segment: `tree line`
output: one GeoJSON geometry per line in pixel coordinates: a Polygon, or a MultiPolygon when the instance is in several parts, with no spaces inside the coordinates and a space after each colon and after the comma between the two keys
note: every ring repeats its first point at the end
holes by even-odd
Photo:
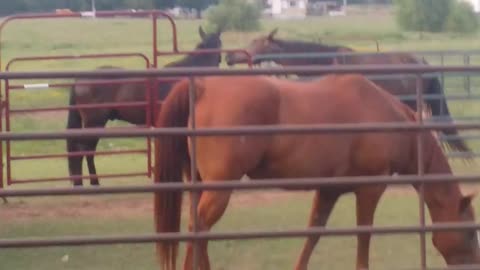
{"type": "MultiPolygon", "coordinates": [[[[32,12],[50,12],[56,9],[70,9],[73,11],[90,10],[92,0],[0,0],[0,15],[4,16],[17,13],[32,12]]],[[[207,7],[218,2],[218,0],[95,0],[96,10],[103,10],[128,9],[164,9],[179,6],[198,10],[202,10],[207,7]]],[[[391,3],[393,0],[348,0],[348,4],[358,4],[391,3]]],[[[343,3],[343,0],[336,0],[340,3],[343,3]]],[[[256,0],[265,2],[268,0],[256,0]]],[[[312,1],[323,1],[321,0],[309,0],[312,1]]]]}
{"type": "Polygon", "coordinates": [[[450,0],[395,0],[396,10],[396,18],[398,23],[403,29],[411,31],[428,32],[439,32],[476,33],[480,25],[479,20],[470,3],[464,1],[450,0]]]}
{"type": "MultiPolygon", "coordinates": [[[[50,12],[56,9],[70,9],[73,11],[78,11],[91,10],[91,6],[92,0],[0,0],[0,15],[4,16],[17,13],[34,12],[50,12]]],[[[180,6],[197,10],[201,10],[218,1],[216,0],[95,0],[95,5],[97,10],[139,9],[164,9],[176,6],[180,6]]]]}

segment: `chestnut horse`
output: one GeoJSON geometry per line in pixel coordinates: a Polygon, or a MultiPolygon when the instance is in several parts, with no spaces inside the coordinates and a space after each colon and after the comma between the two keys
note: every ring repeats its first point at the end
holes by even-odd
{"type": "MultiPolygon", "coordinates": [[[[397,173],[403,175],[417,175],[417,132],[377,133],[364,133],[334,134],[238,136],[216,136],[198,137],[196,141],[196,156],[199,178],[204,182],[237,180],[246,175],[253,180],[273,178],[299,178],[391,175],[397,173]]],[[[195,80],[196,101],[195,106],[195,120],[198,128],[210,128],[265,125],[305,124],[319,124],[413,122],[417,118],[412,110],[363,76],[355,75],[329,75],[318,80],[307,82],[292,81],[263,76],[225,77],[207,77],[195,80]]],[[[318,187],[314,189],[315,195],[308,226],[321,227],[325,225],[336,202],[342,194],[352,192],[356,195],[357,225],[372,225],[376,207],[386,188],[386,184],[318,187]]],[[[463,196],[457,182],[425,183],[425,200],[434,223],[475,221],[471,201],[473,196],[463,196]]],[[[155,183],[180,182],[184,172],[189,179],[188,169],[191,142],[186,136],[168,136],[155,139],[155,183]]],[[[433,243],[449,265],[475,263],[480,262],[479,249],[475,229],[463,231],[433,231],[433,243]]],[[[176,84],[165,100],[157,121],[157,127],[188,127],[191,120],[189,109],[189,82],[184,80],[176,84]]],[[[180,224],[182,192],[165,191],[156,193],[154,199],[154,215],[157,232],[178,232],[180,224]]],[[[208,190],[201,193],[198,206],[198,223],[200,231],[209,231],[222,217],[230,199],[231,191],[208,190]]],[[[424,165],[426,174],[453,174],[448,162],[432,132],[424,132],[424,165]]],[[[178,242],[157,242],[157,254],[164,270],[175,270],[178,251],[178,242]]],[[[370,233],[358,234],[357,269],[368,269],[370,233]]],[[[313,250],[319,239],[319,235],[308,237],[296,265],[296,270],[305,270],[313,250]]],[[[199,262],[203,270],[211,269],[207,249],[207,241],[199,241],[199,262]]],[[[192,243],[187,243],[184,270],[192,270],[192,243]]],[[[192,216],[190,216],[190,229],[192,229],[192,216]]]]}
{"type": "MultiPolygon", "coordinates": [[[[131,102],[146,102],[146,94],[145,83],[127,83],[125,84],[99,85],[80,85],[72,87],[70,94],[70,105],[78,105],[108,103],[131,102]]],[[[85,128],[104,127],[108,120],[120,120],[139,125],[146,125],[146,115],[145,106],[139,107],[98,108],[78,109],[69,110],[68,117],[67,129],[78,128],[85,128]]],[[[221,62],[221,52],[216,53],[205,53],[199,54],[193,53],[189,54],[182,59],[178,61],[167,64],[166,67],[218,66],[221,62]]],[[[100,138],[68,138],[66,142],[68,153],[73,153],[79,151],[95,151],[100,138]]],[[[195,49],[220,49],[222,45],[220,37],[221,35],[221,30],[207,35],[200,26],[199,33],[202,40],[195,49]]],[[[82,175],[82,167],[83,155],[69,156],[68,161],[69,173],[71,177],[82,175]]],[[[85,155],[90,176],[90,181],[91,185],[99,185],[94,159],[94,155],[85,155]]],[[[161,101],[166,97],[173,83],[164,81],[159,83],[158,92],[157,96],[161,101]]],[[[81,186],[83,181],[80,179],[73,180],[74,186],[81,186]]],[[[108,66],[98,68],[101,69],[117,69],[119,68],[108,66]]],[[[80,81],[95,81],[90,79],[79,80],[80,81]]]]}
{"type": "MultiPolygon", "coordinates": [[[[276,38],[277,28],[267,35],[256,38],[245,49],[254,59],[254,63],[258,64],[259,62],[268,60],[284,66],[307,65],[322,65],[345,64],[355,65],[402,64],[412,64],[429,65],[424,59],[420,59],[409,53],[365,54],[359,54],[355,55],[353,49],[343,46],[327,45],[319,43],[300,41],[285,40],[276,38]],[[262,60],[254,57],[269,54],[281,54],[285,53],[352,53],[344,55],[324,57],[291,57],[267,59],[262,60]]],[[[416,79],[412,78],[372,78],[372,80],[384,89],[395,95],[403,95],[416,96],[416,79]]],[[[442,117],[442,121],[453,122],[445,98],[437,98],[424,100],[430,108],[434,117],[442,117]]],[[[422,90],[424,94],[444,96],[443,88],[438,77],[423,78],[423,88],[422,90]]],[[[471,153],[471,151],[464,141],[460,138],[448,139],[446,144],[453,149],[464,152],[471,153]]],[[[226,54],[226,61],[229,66],[240,63],[246,63],[248,60],[246,55],[234,52],[226,54]]],[[[440,130],[440,132],[446,135],[451,135],[458,136],[458,131],[453,128],[440,130]]],[[[416,110],[416,100],[405,100],[403,101],[413,109],[416,110]]],[[[296,74],[300,76],[303,74],[296,74]]]]}

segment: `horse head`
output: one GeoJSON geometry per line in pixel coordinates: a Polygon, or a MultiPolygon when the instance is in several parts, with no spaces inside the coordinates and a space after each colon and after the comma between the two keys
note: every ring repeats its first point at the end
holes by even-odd
{"type": "Polygon", "coordinates": [[[208,52],[208,50],[220,50],[222,46],[221,36],[222,32],[222,27],[220,27],[215,31],[211,33],[206,33],[200,25],[198,31],[202,41],[196,46],[196,50],[207,50],[207,52],[200,52],[200,55],[203,55],[202,59],[204,59],[201,65],[206,66],[216,66],[220,65],[222,59],[220,51],[208,52]]]}
{"type": "MultiPolygon", "coordinates": [[[[458,230],[434,231],[432,240],[434,245],[443,257],[448,265],[453,265],[480,264],[480,248],[479,244],[480,240],[479,230],[473,229],[458,230]]],[[[472,205],[472,200],[475,198],[476,194],[470,194],[472,195],[461,196],[456,203],[449,201],[449,211],[443,211],[442,216],[445,219],[444,222],[460,222],[475,223],[475,217],[472,205]]],[[[431,213],[435,213],[434,209],[431,213]]],[[[434,215],[431,216],[434,220],[434,215]]]]}
{"type": "Polygon", "coordinates": [[[248,58],[254,58],[258,55],[265,54],[281,53],[283,50],[276,41],[275,36],[278,32],[278,28],[276,28],[267,35],[262,36],[258,37],[251,41],[249,45],[243,51],[239,51],[227,53],[226,58],[226,63],[230,66],[243,63],[248,63],[250,59],[248,58]]]}

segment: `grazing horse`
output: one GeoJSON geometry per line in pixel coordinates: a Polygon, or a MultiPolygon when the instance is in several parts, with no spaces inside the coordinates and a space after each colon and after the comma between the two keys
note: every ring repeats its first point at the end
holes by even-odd
{"type": "MultiPolygon", "coordinates": [[[[146,102],[146,88],[144,83],[127,83],[125,84],[99,85],[81,85],[73,86],[70,92],[70,105],[82,105],[108,103],[131,102],[146,102]]],[[[69,110],[67,127],[68,129],[79,128],[85,128],[104,127],[108,120],[121,120],[138,125],[146,125],[146,113],[145,106],[140,107],[98,108],[86,108],[69,110]]],[[[220,66],[221,60],[221,52],[216,53],[205,53],[199,54],[193,53],[189,54],[182,59],[168,64],[164,67],[220,66]]],[[[77,151],[95,151],[100,138],[68,138],[66,142],[68,153],[74,153],[77,151]]],[[[219,49],[222,45],[220,37],[221,35],[221,30],[207,35],[200,26],[199,33],[202,40],[195,49],[219,49]]],[[[71,177],[82,175],[82,165],[83,155],[68,156],[69,173],[71,177]]],[[[91,185],[99,185],[99,181],[96,175],[96,168],[94,162],[94,155],[86,154],[86,159],[89,172],[91,185]]],[[[157,97],[161,100],[165,98],[170,90],[173,82],[163,82],[158,83],[157,97]]],[[[82,186],[82,179],[73,179],[74,186],[82,186]]],[[[119,69],[111,66],[105,66],[98,69],[119,69]]],[[[87,79],[77,81],[80,82],[94,82],[95,80],[87,79]]]]}
{"type": "MultiPolygon", "coordinates": [[[[380,53],[376,54],[366,54],[360,55],[350,54],[326,57],[290,57],[259,60],[254,60],[255,65],[262,61],[273,61],[278,64],[285,66],[300,65],[327,65],[340,64],[363,65],[396,64],[412,64],[429,65],[424,59],[419,59],[413,55],[408,53],[393,53],[383,54],[380,53]]],[[[275,38],[278,29],[275,29],[267,35],[256,38],[246,48],[251,57],[260,56],[263,54],[302,53],[350,53],[354,50],[347,47],[300,41],[292,41],[275,38]]],[[[416,78],[373,78],[372,80],[384,89],[395,95],[406,95],[415,96],[416,92],[416,78]]],[[[446,102],[444,98],[427,99],[425,102],[430,108],[434,117],[441,117],[444,122],[453,122],[446,102]]],[[[440,81],[437,77],[423,79],[422,90],[423,94],[444,96],[444,92],[440,81]]],[[[456,138],[447,140],[447,145],[453,149],[471,154],[471,151],[462,138],[456,138]]],[[[248,60],[245,54],[234,52],[226,54],[226,61],[229,66],[240,63],[246,63],[248,60]]],[[[458,131],[454,128],[447,128],[439,131],[445,135],[453,135],[458,136],[458,131]]],[[[404,102],[416,111],[416,100],[405,100],[404,102]]]]}
{"type": "MultiPolygon", "coordinates": [[[[417,175],[417,132],[368,132],[366,133],[282,135],[216,136],[196,137],[196,158],[200,181],[207,182],[238,180],[245,174],[253,181],[271,178],[299,178],[390,175],[397,173],[403,175],[417,175]]],[[[312,124],[373,123],[400,122],[411,123],[416,120],[415,114],[410,108],[363,76],[357,75],[327,75],[321,79],[307,82],[291,81],[266,76],[222,77],[203,77],[195,80],[195,123],[198,128],[219,128],[244,126],[312,124]]],[[[339,196],[352,191],[356,195],[357,225],[372,225],[376,207],[387,185],[373,183],[365,185],[320,186],[313,189],[315,193],[309,224],[313,227],[324,227],[339,196]]],[[[457,182],[426,183],[424,187],[425,200],[434,223],[475,221],[471,201],[474,196],[463,196],[457,182]]],[[[190,179],[188,165],[192,151],[190,139],[185,136],[168,136],[155,138],[155,183],[181,182],[183,172],[190,179]]],[[[475,263],[480,262],[479,249],[475,230],[433,231],[433,243],[449,265],[475,263]]],[[[183,80],[176,84],[165,100],[156,123],[157,127],[189,127],[192,121],[189,109],[189,81],[183,80]]],[[[180,227],[182,191],[163,191],[155,194],[154,199],[156,232],[178,232],[180,227]]],[[[230,199],[231,190],[208,190],[201,193],[198,206],[198,227],[200,231],[209,231],[222,217],[230,199]]],[[[432,132],[423,132],[423,163],[426,174],[453,174],[446,158],[432,132]]],[[[163,270],[175,270],[178,251],[178,241],[157,242],[157,252],[163,270]]],[[[358,234],[357,269],[368,269],[370,233],[358,234]]],[[[318,235],[308,237],[296,265],[296,270],[305,270],[313,250],[319,239],[318,235]]],[[[199,241],[199,263],[202,270],[210,270],[207,248],[207,241],[199,241]]],[[[192,270],[192,243],[187,243],[184,270],[192,270]]],[[[192,215],[188,229],[192,230],[192,215]]]]}

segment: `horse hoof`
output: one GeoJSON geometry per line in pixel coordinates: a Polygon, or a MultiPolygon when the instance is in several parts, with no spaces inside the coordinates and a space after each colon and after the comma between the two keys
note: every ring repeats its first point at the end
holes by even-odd
{"type": "Polygon", "coordinates": [[[97,181],[92,181],[91,184],[93,186],[100,186],[98,179],[97,181]]]}
{"type": "Polygon", "coordinates": [[[83,185],[84,184],[80,182],[78,183],[74,182],[76,183],[73,183],[73,187],[82,187],[83,185]]]}

